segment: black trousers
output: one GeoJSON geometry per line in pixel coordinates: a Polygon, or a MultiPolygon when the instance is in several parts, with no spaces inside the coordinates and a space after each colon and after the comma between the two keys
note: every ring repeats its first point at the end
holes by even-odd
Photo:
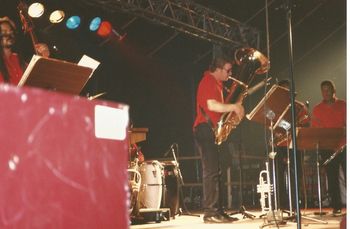
{"type": "Polygon", "coordinates": [[[221,197],[219,196],[220,190],[220,182],[219,159],[219,149],[215,142],[215,138],[214,133],[210,127],[207,123],[202,123],[196,127],[194,131],[194,135],[198,149],[201,155],[202,159],[202,167],[203,189],[203,201],[204,215],[208,216],[216,214],[217,212],[221,210],[221,197]]]}
{"type": "MultiPolygon", "coordinates": [[[[341,196],[340,193],[339,172],[339,167],[341,167],[343,171],[346,182],[346,149],[344,149],[344,152],[342,152],[331,161],[326,167],[327,176],[328,184],[328,192],[331,198],[331,206],[332,208],[337,210],[342,208],[341,196]]],[[[322,157],[323,159],[327,159],[333,152],[321,152],[322,157]]]]}

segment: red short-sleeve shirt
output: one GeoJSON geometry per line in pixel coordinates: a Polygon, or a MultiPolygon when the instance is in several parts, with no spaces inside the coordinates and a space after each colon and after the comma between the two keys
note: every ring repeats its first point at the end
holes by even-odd
{"type": "Polygon", "coordinates": [[[213,99],[219,102],[220,102],[224,103],[222,89],[223,91],[223,86],[222,82],[215,79],[213,75],[211,75],[209,71],[206,71],[202,79],[199,84],[197,91],[197,96],[196,100],[197,102],[196,107],[196,111],[197,113],[195,121],[193,127],[195,127],[201,123],[207,122],[207,120],[202,112],[201,113],[200,107],[202,108],[207,115],[214,126],[215,127],[217,126],[217,122],[220,120],[221,114],[222,113],[214,112],[209,110],[207,104],[207,100],[213,99]]]}
{"type": "MultiPolygon", "coordinates": [[[[8,58],[4,58],[6,68],[7,68],[9,75],[9,83],[17,86],[23,74],[23,70],[20,63],[19,57],[16,53],[12,53],[8,58]]],[[[3,82],[4,82],[4,78],[1,72],[0,73],[0,83],[3,82]]]]}
{"type": "Polygon", "coordinates": [[[336,99],[334,103],[330,104],[328,104],[323,101],[314,107],[312,117],[312,126],[315,127],[334,128],[341,127],[345,127],[346,125],[346,103],[345,101],[340,99],[336,99]]]}

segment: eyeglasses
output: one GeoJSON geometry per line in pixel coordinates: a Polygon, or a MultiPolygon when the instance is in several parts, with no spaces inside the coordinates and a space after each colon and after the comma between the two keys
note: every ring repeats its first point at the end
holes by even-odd
{"type": "Polygon", "coordinates": [[[222,69],[224,70],[228,73],[232,72],[232,68],[227,69],[223,68],[222,69]]]}

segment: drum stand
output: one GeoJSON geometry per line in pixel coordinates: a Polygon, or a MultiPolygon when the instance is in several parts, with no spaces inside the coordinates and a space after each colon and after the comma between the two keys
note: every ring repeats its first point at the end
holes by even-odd
{"type": "Polygon", "coordinates": [[[189,212],[184,202],[183,192],[182,187],[183,189],[184,183],[182,173],[177,160],[174,148],[174,145],[176,145],[177,150],[178,152],[178,145],[176,144],[173,144],[171,147],[171,151],[175,164],[176,171],[178,172],[179,189],[180,193],[180,199],[182,203],[183,209],[184,207],[185,213],[180,207],[179,210],[179,215],[185,215],[199,217],[201,216],[197,214],[193,214],[189,212]]]}

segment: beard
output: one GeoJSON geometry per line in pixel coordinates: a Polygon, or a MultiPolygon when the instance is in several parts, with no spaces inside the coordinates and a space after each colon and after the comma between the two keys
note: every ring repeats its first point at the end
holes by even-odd
{"type": "Polygon", "coordinates": [[[15,42],[15,36],[12,34],[8,34],[10,35],[2,36],[1,39],[1,46],[4,48],[12,48],[14,46],[15,42]]]}

